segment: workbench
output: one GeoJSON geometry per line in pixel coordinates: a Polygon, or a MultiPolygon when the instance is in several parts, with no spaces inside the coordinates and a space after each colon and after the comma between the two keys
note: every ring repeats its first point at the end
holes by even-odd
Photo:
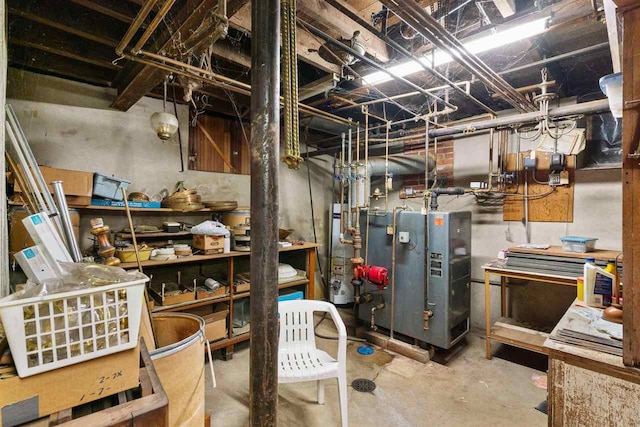
{"type": "Polygon", "coordinates": [[[534,282],[575,287],[577,282],[575,277],[539,273],[519,270],[503,266],[501,260],[495,260],[482,266],[484,271],[485,291],[485,324],[486,346],[486,359],[492,359],[491,342],[494,341],[543,354],[549,354],[543,343],[548,337],[547,333],[522,326],[512,324],[507,317],[507,306],[506,285],[507,279],[519,279],[534,282]],[[501,293],[501,318],[492,325],[491,320],[491,308],[490,299],[491,285],[490,280],[492,275],[500,277],[501,293]]]}
{"type": "MultiPolygon", "coordinates": [[[[508,318],[506,288],[508,279],[517,279],[531,282],[565,286],[577,287],[577,276],[567,273],[558,273],[527,270],[507,266],[505,260],[495,259],[482,266],[484,271],[485,291],[485,325],[486,347],[486,359],[492,359],[491,342],[494,341],[543,354],[549,353],[544,344],[550,334],[531,328],[516,324],[508,318]],[[501,295],[501,318],[492,325],[491,321],[490,286],[491,275],[500,277],[501,295]]],[[[597,260],[606,261],[612,259],[622,259],[619,251],[611,250],[597,250],[587,253],[572,253],[563,251],[560,246],[551,246],[547,249],[513,248],[508,249],[510,253],[525,253],[529,254],[559,256],[581,259],[592,257],[597,260]]]]}
{"type": "MultiPolygon", "coordinates": [[[[638,403],[640,399],[640,370],[624,366],[622,357],[609,354],[600,351],[558,342],[548,338],[543,345],[549,356],[548,389],[548,418],[550,426],[627,426],[638,425],[640,418],[638,403]]],[[[580,307],[575,301],[554,329],[550,336],[556,335],[562,329],[598,336],[603,335],[580,312],[580,307]]]]}

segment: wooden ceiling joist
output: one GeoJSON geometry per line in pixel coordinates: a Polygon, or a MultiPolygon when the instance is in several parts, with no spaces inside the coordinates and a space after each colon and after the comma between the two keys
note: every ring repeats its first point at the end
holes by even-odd
{"type": "MultiPolygon", "coordinates": [[[[389,58],[386,44],[383,40],[342,13],[337,9],[323,0],[297,0],[297,5],[298,17],[305,21],[320,27],[332,35],[350,39],[355,31],[360,31],[358,41],[365,47],[367,54],[382,62],[387,62],[389,58]]],[[[351,10],[355,13],[348,3],[344,3],[344,7],[351,10]]]]}
{"type": "Polygon", "coordinates": [[[44,2],[33,0],[8,0],[8,8],[10,16],[17,16],[64,31],[82,38],[109,46],[115,47],[119,39],[126,29],[126,25],[116,21],[111,22],[104,20],[100,14],[95,13],[63,0],[48,0],[44,2]]]}
{"type": "MultiPolygon", "coordinates": [[[[116,100],[112,103],[112,107],[121,110],[126,111],[141,98],[149,92],[163,80],[166,73],[163,71],[151,66],[145,65],[140,71],[127,80],[120,86],[116,100]]],[[[177,30],[171,35],[166,34],[164,38],[166,40],[157,51],[167,51],[171,50],[172,44],[172,40],[178,36],[182,40],[187,39],[190,33],[196,29],[201,23],[204,16],[217,5],[217,0],[204,0],[200,4],[190,12],[182,10],[177,14],[187,16],[180,24],[177,30]]]]}
{"type": "Polygon", "coordinates": [[[11,43],[25,47],[36,49],[90,64],[110,69],[119,70],[123,66],[112,63],[116,56],[113,48],[87,39],[81,39],[67,32],[35,22],[28,21],[23,18],[12,18],[9,30],[9,39],[11,43]]]}
{"type": "Polygon", "coordinates": [[[9,42],[9,65],[21,69],[25,69],[54,75],[60,77],[72,78],[79,81],[101,86],[109,86],[116,74],[116,71],[101,67],[97,67],[87,63],[52,54],[41,50],[23,47],[9,42]]]}
{"type": "MultiPolygon", "coordinates": [[[[120,0],[69,0],[72,2],[99,13],[110,17],[125,23],[130,24],[133,20],[139,8],[130,2],[124,2],[120,0]]],[[[147,27],[143,23],[142,28],[147,27]]]]}

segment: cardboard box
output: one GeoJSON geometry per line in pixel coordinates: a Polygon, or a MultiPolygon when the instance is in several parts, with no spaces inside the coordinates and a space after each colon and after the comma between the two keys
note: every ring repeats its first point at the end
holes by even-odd
{"type": "Polygon", "coordinates": [[[195,234],[193,236],[193,247],[202,250],[207,255],[211,254],[220,253],[224,253],[224,236],[201,235],[195,234]]]}
{"type": "MultiPolygon", "coordinates": [[[[22,221],[25,218],[29,215],[25,208],[17,207],[12,207],[9,212],[9,226],[10,230],[9,239],[9,250],[11,255],[24,249],[33,246],[34,242],[29,235],[22,221]]],[[[74,210],[70,210],[70,216],[74,232],[76,238],[78,241],[80,232],[79,230],[80,216],[78,212],[74,210]]]]}
{"type": "Polygon", "coordinates": [[[215,309],[214,313],[202,317],[205,321],[205,333],[208,341],[213,342],[227,337],[227,318],[229,311],[229,306],[226,304],[218,304],[215,309]]]}
{"type": "Polygon", "coordinates": [[[22,424],[59,411],[93,401],[126,390],[137,387],[139,382],[140,351],[139,346],[134,349],[128,350],[21,379],[17,376],[0,380],[0,425],[4,426],[22,424]]]}
{"type": "MultiPolygon", "coordinates": [[[[45,181],[49,186],[50,191],[54,192],[50,184],[53,181],[63,181],[63,185],[66,196],[78,196],[87,197],[90,201],[93,190],[93,172],[87,172],[61,169],[44,166],[39,166],[41,172],[45,181]]],[[[22,192],[22,191],[16,181],[14,187],[14,192],[22,192]]]]}

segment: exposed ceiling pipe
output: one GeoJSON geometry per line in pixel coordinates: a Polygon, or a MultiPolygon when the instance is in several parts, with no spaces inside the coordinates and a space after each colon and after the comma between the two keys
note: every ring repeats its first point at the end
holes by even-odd
{"type": "MultiPolygon", "coordinates": [[[[454,126],[435,129],[429,132],[429,136],[433,138],[496,128],[537,122],[541,118],[540,111],[502,117],[454,126]]],[[[549,119],[559,119],[564,117],[580,115],[591,114],[605,111],[609,111],[609,104],[607,99],[606,99],[559,107],[549,111],[549,119]]]]}
{"type": "Polygon", "coordinates": [[[492,109],[470,94],[460,89],[455,83],[433,68],[427,67],[409,51],[389,37],[379,32],[378,30],[345,6],[338,0],[328,0],[326,1],[347,16],[383,40],[389,46],[405,57],[418,62],[424,70],[428,72],[441,81],[445,83],[456,92],[460,93],[472,102],[482,108],[486,111],[495,114],[495,113],[492,109]]]}
{"type": "MultiPolygon", "coordinates": [[[[446,127],[446,123],[442,123],[445,127],[434,129],[429,131],[429,137],[432,138],[462,134],[467,134],[490,129],[535,123],[539,121],[540,117],[540,112],[534,112],[510,115],[500,117],[493,119],[474,121],[469,121],[468,123],[446,127]]],[[[558,107],[549,111],[549,118],[556,120],[578,115],[585,115],[605,112],[610,111],[609,104],[607,99],[602,99],[594,101],[558,107]]],[[[314,157],[322,155],[331,155],[339,151],[341,147],[331,147],[309,152],[308,157],[314,157]]],[[[386,146],[384,144],[373,144],[368,146],[370,150],[386,146]]],[[[424,134],[416,134],[414,139],[424,138],[424,134]]],[[[395,147],[404,144],[400,142],[394,144],[390,144],[390,147],[395,147]]]]}
{"type": "Polygon", "coordinates": [[[535,67],[541,67],[550,63],[558,62],[559,61],[577,56],[589,53],[609,47],[609,42],[606,42],[561,54],[548,58],[537,61],[517,67],[511,68],[507,70],[502,71],[497,74],[503,75],[512,73],[535,67]]]}
{"type": "Polygon", "coordinates": [[[412,1],[386,0],[380,0],[384,4],[402,20],[413,28],[437,47],[446,52],[468,71],[475,75],[516,109],[523,112],[535,111],[536,107],[529,102],[523,95],[519,93],[475,55],[470,53],[459,40],[444,28],[424,10],[417,4],[412,1]]]}
{"type": "MultiPolygon", "coordinates": [[[[361,61],[380,71],[389,73],[389,71],[384,67],[376,62],[361,54],[357,51],[335,39],[312,25],[299,18],[297,20],[299,25],[307,30],[312,34],[341,49],[357,58],[361,61]]],[[[457,107],[433,94],[407,79],[400,76],[396,75],[393,77],[400,81],[439,103],[452,109],[457,110],[457,107]]]]}

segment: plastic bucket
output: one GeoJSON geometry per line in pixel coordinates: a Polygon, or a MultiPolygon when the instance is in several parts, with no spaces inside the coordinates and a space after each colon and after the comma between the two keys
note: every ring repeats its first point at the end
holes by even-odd
{"type": "Polygon", "coordinates": [[[204,397],[205,399],[204,386],[205,375],[204,371],[205,349],[204,321],[201,317],[184,313],[153,314],[153,320],[158,348],[150,352],[155,368],[169,400],[169,426],[202,426],[204,422],[205,410],[204,397]]]}

